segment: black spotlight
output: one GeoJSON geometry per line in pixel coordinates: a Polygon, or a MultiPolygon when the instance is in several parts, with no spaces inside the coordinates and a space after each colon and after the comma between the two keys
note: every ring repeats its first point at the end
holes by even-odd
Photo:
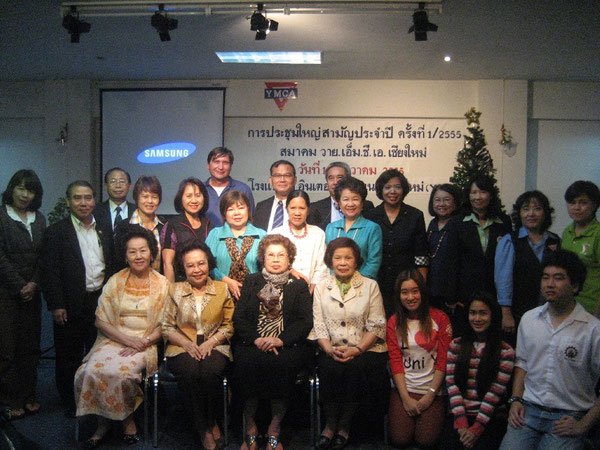
{"type": "Polygon", "coordinates": [[[91,28],[91,24],[80,20],[75,6],[71,6],[69,12],[63,17],[62,26],[67,29],[71,37],[71,43],[79,43],[80,39],[80,34],[85,33],[89,33],[91,28]]]}
{"type": "Polygon", "coordinates": [[[159,4],[159,10],[152,16],[151,21],[151,25],[156,29],[159,34],[160,40],[163,42],[171,40],[169,32],[170,31],[177,29],[178,23],[178,19],[169,18],[164,11],[164,4],[159,4]]]}
{"type": "Polygon", "coordinates": [[[271,31],[277,31],[278,27],[278,22],[274,20],[268,19],[262,13],[264,9],[264,5],[262,3],[258,3],[257,6],[258,9],[254,12],[250,18],[251,27],[250,27],[251,31],[256,31],[256,40],[265,40],[267,34],[271,31]]]}
{"type": "Polygon", "coordinates": [[[434,24],[429,22],[427,12],[425,9],[425,3],[419,3],[419,8],[414,12],[413,17],[413,25],[409,28],[408,33],[415,32],[415,41],[427,41],[427,31],[437,32],[438,26],[434,24]]]}

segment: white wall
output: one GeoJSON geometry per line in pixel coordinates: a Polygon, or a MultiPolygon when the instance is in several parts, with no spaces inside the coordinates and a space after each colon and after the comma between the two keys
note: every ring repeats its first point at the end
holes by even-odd
{"type": "Polygon", "coordinates": [[[530,126],[530,157],[528,162],[536,168],[528,174],[527,186],[535,186],[549,197],[556,211],[553,231],[560,233],[570,223],[564,198],[564,193],[569,185],[576,180],[590,180],[600,186],[600,83],[573,83],[537,82],[532,85],[532,112],[530,126]]]}

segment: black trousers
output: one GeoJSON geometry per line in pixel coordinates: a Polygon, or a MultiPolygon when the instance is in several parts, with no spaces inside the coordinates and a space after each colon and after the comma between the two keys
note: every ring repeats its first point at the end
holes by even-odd
{"type": "Polygon", "coordinates": [[[223,397],[222,390],[222,382],[228,362],[228,358],[218,351],[213,349],[211,355],[200,361],[196,360],[186,352],[166,359],[170,371],[176,376],[178,385],[186,408],[193,418],[195,427],[201,438],[215,423],[222,411],[221,405],[223,397]]]}
{"type": "Polygon", "coordinates": [[[14,408],[22,408],[26,403],[35,401],[37,377],[37,368],[40,356],[41,308],[41,300],[38,292],[32,300],[25,302],[18,296],[10,295],[6,290],[0,290],[0,297],[0,402],[14,408]]]}
{"type": "Polygon", "coordinates": [[[95,311],[101,290],[87,293],[82,301],[84,306],[78,314],[70,314],[67,309],[67,322],[63,325],[54,324],[54,342],[56,358],[55,365],[55,376],[57,388],[64,405],[69,408],[75,408],[74,393],[74,376],[83,359],[93,346],[97,336],[97,331],[95,325],[95,311]]]}

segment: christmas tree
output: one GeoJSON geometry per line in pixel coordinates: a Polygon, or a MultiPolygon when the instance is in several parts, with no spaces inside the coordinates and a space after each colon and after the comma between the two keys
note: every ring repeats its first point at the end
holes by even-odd
{"type": "Polygon", "coordinates": [[[457,161],[458,165],[454,167],[454,174],[450,178],[450,182],[458,186],[463,193],[465,199],[469,199],[467,190],[469,182],[482,175],[490,177],[496,187],[497,181],[494,175],[496,171],[493,166],[493,160],[486,146],[485,136],[479,122],[479,118],[482,114],[473,107],[464,115],[467,120],[467,127],[468,131],[465,135],[464,147],[457,153],[457,161]]]}

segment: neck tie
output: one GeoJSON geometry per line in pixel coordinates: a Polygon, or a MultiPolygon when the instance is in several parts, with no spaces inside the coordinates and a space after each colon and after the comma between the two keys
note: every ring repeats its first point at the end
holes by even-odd
{"type": "Polygon", "coordinates": [[[121,207],[119,206],[117,206],[115,210],[116,213],[113,225],[113,230],[116,228],[117,224],[123,220],[120,213],[121,213],[121,207]]]}
{"type": "Polygon", "coordinates": [[[283,203],[280,199],[278,202],[277,208],[275,212],[275,216],[274,216],[272,228],[276,228],[283,225],[283,215],[284,217],[283,210],[283,203]]]}

